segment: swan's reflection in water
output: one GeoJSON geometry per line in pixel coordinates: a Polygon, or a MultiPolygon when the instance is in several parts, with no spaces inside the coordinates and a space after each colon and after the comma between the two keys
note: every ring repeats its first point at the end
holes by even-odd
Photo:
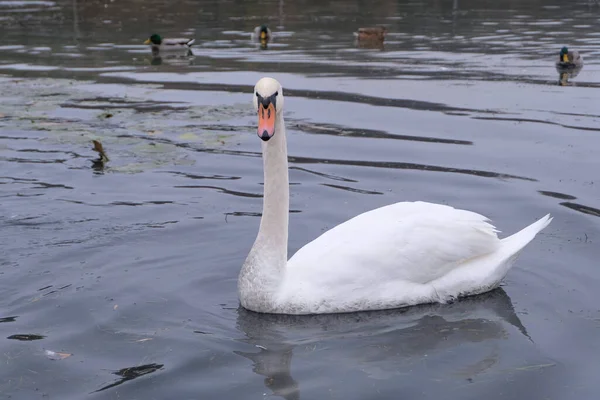
{"type": "MultiPolygon", "coordinates": [[[[300,398],[300,383],[291,376],[293,352],[296,347],[339,347],[343,343],[341,359],[335,359],[341,365],[355,365],[372,379],[388,379],[401,373],[402,365],[421,361],[433,352],[443,352],[470,343],[477,343],[507,338],[511,330],[520,332],[529,339],[527,332],[515,312],[509,297],[501,288],[486,294],[463,299],[448,305],[426,305],[395,310],[329,315],[297,316],[258,314],[239,308],[237,326],[246,335],[242,341],[257,347],[257,352],[234,352],[250,360],[253,365],[253,372],[264,377],[265,386],[275,395],[291,400],[300,398]]],[[[498,349],[491,344],[488,353],[470,365],[455,368],[460,377],[469,380],[474,376],[492,367],[498,359],[498,349]]]]}
{"type": "Polygon", "coordinates": [[[247,358],[253,362],[253,372],[264,377],[264,385],[271,390],[274,395],[282,397],[287,400],[296,400],[300,399],[299,384],[291,377],[291,364],[293,353],[293,345],[283,345],[279,346],[274,346],[270,349],[261,347],[259,353],[254,353],[235,351],[234,353],[247,358]]]}

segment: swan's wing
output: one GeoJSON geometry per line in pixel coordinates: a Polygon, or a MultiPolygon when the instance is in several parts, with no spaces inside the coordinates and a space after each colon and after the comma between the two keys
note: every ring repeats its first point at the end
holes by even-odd
{"type": "Polygon", "coordinates": [[[384,280],[394,281],[400,280],[412,283],[427,283],[446,274],[465,261],[497,250],[500,244],[495,228],[481,215],[447,206],[421,202],[405,202],[394,204],[364,213],[328,231],[302,248],[289,260],[286,273],[288,282],[302,282],[309,285],[338,287],[345,284],[358,287],[364,287],[372,283],[380,284],[384,280]]]}

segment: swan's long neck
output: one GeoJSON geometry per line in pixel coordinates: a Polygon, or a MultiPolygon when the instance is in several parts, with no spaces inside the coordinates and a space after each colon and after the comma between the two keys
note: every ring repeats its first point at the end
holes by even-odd
{"type": "Polygon", "coordinates": [[[259,231],[254,244],[242,268],[238,282],[238,288],[243,306],[250,309],[264,308],[273,303],[273,294],[278,288],[283,276],[287,262],[289,206],[289,184],[286,135],[283,116],[278,113],[275,123],[275,132],[272,138],[267,142],[262,143],[264,178],[264,187],[263,210],[259,231]]]}
{"type": "Polygon", "coordinates": [[[262,218],[257,239],[264,240],[266,245],[264,252],[276,253],[279,260],[279,268],[284,268],[287,261],[288,229],[289,213],[289,182],[286,135],[283,117],[280,113],[275,122],[276,130],[272,139],[267,142],[262,142],[264,177],[264,194],[262,218]]]}

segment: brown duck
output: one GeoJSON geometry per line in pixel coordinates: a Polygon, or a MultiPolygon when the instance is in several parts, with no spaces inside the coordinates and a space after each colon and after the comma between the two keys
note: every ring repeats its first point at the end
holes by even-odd
{"type": "Polygon", "coordinates": [[[383,42],[388,29],[384,27],[366,27],[358,29],[358,41],[376,41],[383,42]]]}

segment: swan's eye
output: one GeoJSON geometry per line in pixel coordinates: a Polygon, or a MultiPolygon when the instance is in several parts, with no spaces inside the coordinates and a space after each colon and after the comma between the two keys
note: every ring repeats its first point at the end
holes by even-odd
{"type": "Polygon", "coordinates": [[[278,96],[278,92],[277,90],[274,94],[275,98],[276,97],[278,96]]]}
{"type": "Polygon", "coordinates": [[[260,106],[262,103],[262,107],[266,109],[268,108],[270,104],[272,104],[275,111],[276,109],[277,96],[277,92],[270,96],[266,97],[261,96],[259,93],[256,93],[258,104],[259,109],[257,111],[261,112],[260,111],[260,106]]]}

